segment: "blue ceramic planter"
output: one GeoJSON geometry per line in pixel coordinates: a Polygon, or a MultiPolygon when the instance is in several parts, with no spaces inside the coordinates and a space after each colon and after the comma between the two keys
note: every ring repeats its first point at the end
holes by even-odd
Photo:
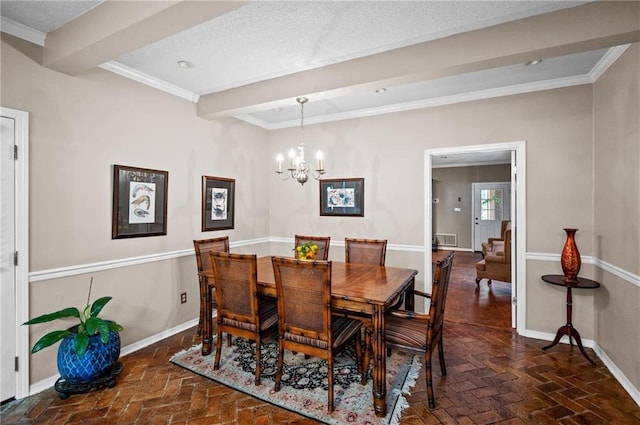
{"type": "Polygon", "coordinates": [[[118,360],[120,354],[121,342],[118,332],[111,331],[107,343],[103,344],[99,335],[91,336],[85,353],[80,359],[74,351],[74,336],[68,336],[62,340],[58,350],[57,365],[60,376],[69,382],[76,383],[84,383],[89,382],[108,371],[118,360]]]}

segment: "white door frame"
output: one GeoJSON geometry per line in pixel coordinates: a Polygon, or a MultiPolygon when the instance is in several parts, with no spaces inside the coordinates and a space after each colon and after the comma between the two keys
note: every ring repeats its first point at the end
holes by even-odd
{"type": "Polygon", "coordinates": [[[18,157],[15,163],[15,244],[18,255],[18,264],[16,268],[16,289],[15,293],[16,317],[16,339],[15,344],[19,367],[16,378],[16,399],[22,398],[29,395],[29,362],[30,358],[29,341],[29,327],[19,325],[29,319],[29,170],[29,112],[0,107],[1,116],[13,119],[15,123],[15,143],[17,147],[18,157]]]}
{"type": "MultiPolygon", "coordinates": [[[[517,167],[517,176],[515,188],[512,184],[512,199],[515,198],[511,205],[512,211],[512,240],[516,243],[512,244],[513,253],[512,257],[516,260],[512,266],[517,271],[514,275],[517,289],[516,308],[516,330],[518,334],[524,334],[526,323],[526,293],[525,289],[526,275],[526,141],[521,141],[503,143],[463,146],[433,149],[425,149],[424,166],[425,173],[424,182],[425,189],[424,208],[424,247],[424,264],[425,276],[432,276],[431,254],[432,228],[432,167],[432,157],[437,156],[486,152],[511,151],[515,153],[515,163],[511,167],[517,167]]],[[[429,279],[425,277],[425,290],[430,292],[431,284],[429,279]]]]}

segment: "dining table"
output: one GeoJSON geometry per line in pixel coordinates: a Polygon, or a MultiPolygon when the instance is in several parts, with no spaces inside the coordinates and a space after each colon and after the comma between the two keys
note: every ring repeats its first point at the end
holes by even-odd
{"type": "MultiPolygon", "coordinates": [[[[387,412],[386,389],[385,311],[404,295],[405,309],[413,311],[414,307],[412,292],[415,287],[415,277],[419,271],[414,269],[332,261],[331,282],[332,308],[342,311],[352,312],[371,317],[373,328],[372,346],[373,367],[372,386],[375,414],[379,417],[385,417],[387,412]]],[[[258,294],[263,296],[276,297],[275,279],[270,255],[257,259],[258,294]]],[[[212,353],[213,329],[211,294],[213,286],[209,283],[207,295],[200,300],[205,311],[202,327],[202,355],[206,356],[212,353]]],[[[213,274],[204,272],[208,282],[213,282],[213,274]]]]}

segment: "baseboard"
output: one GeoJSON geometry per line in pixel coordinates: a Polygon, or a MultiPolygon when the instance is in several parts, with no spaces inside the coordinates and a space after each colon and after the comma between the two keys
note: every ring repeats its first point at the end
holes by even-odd
{"type": "MultiPolygon", "coordinates": [[[[640,392],[628,379],[624,374],[608,356],[604,350],[596,343],[590,339],[582,339],[582,343],[584,347],[592,348],[595,353],[615,378],[628,393],[638,406],[640,406],[640,392]]],[[[555,337],[555,334],[530,330],[527,329],[522,335],[529,338],[538,339],[548,341],[553,341],[555,337]]],[[[560,339],[560,343],[569,344],[569,338],[565,335],[560,339]]]]}
{"type": "Polygon", "coordinates": [[[632,398],[639,407],[640,405],[640,392],[627,378],[622,372],[615,364],[607,355],[605,351],[596,343],[593,348],[596,354],[609,370],[616,379],[622,386],[632,398]]]}
{"type": "MultiPolygon", "coordinates": [[[[126,346],[121,349],[121,356],[125,356],[162,340],[183,331],[195,326],[199,323],[197,318],[184,323],[134,343],[126,346]]],[[[29,386],[29,395],[33,395],[53,387],[55,383],[60,376],[59,375],[56,375],[46,378],[29,386]]]]}
{"type": "MultiPolygon", "coordinates": [[[[529,338],[538,339],[548,341],[553,341],[555,337],[555,333],[551,333],[536,331],[527,329],[521,335],[529,338]]],[[[592,348],[596,345],[593,340],[589,339],[582,338],[581,340],[584,347],[592,348]]],[[[560,343],[569,344],[569,338],[565,335],[560,339],[560,343]]]]}

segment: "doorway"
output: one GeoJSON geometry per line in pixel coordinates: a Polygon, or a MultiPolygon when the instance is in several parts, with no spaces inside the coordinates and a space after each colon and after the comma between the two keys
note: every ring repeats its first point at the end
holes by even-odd
{"type": "Polygon", "coordinates": [[[29,395],[29,337],[28,328],[19,325],[28,320],[29,283],[28,278],[29,265],[28,226],[29,211],[28,206],[28,170],[29,156],[28,139],[29,117],[27,112],[2,107],[1,112],[1,139],[2,144],[1,165],[2,180],[0,213],[2,224],[2,254],[0,279],[2,303],[1,329],[3,337],[1,366],[2,384],[0,402],[13,398],[21,398],[29,395]]]}
{"type": "MultiPolygon", "coordinates": [[[[432,222],[432,168],[434,160],[443,157],[464,154],[471,158],[475,155],[500,152],[510,154],[511,160],[511,208],[512,230],[512,277],[512,325],[518,333],[523,333],[525,329],[526,308],[525,289],[526,263],[525,258],[526,236],[526,191],[526,145],[524,141],[514,142],[433,149],[425,149],[425,219],[424,223],[425,233],[424,237],[425,247],[430,246],[433,235],[432,222]]],[[[425,249],[424,268],[426,277],[432,273],[431,256],[429,250],[425,249]]],[[[430,282],[425,282],[425,290],[430,291],[430,282]]]]}

